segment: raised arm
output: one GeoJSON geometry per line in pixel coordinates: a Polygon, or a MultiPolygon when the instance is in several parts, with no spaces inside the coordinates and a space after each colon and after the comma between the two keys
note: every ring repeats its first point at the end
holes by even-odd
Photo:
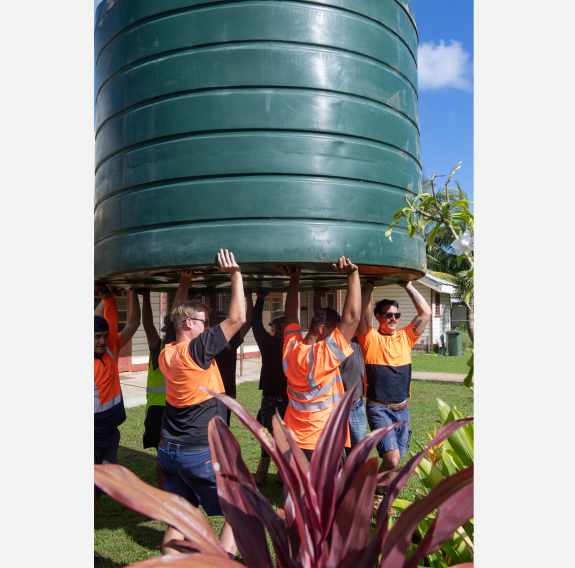
{"type": "Polygon", "coordinates": [[[357,328],[357,335],[363,336],[366,334],[370,326],[369,322],[371,317],[370,310],[371,312],[371,305],[372,293],[376,285],[380,282],[381,278],[377,279],[368,279],[363,287],[361,301],[361,314],[359,324],[357,328]]]}
{"type": "Polygon", "coordinates": [[[142,319],[144,330],[146,334],[148,344],[150,351],[156,350],[160,343],[160,338],[153,320],[153,315],[150,298],[150,288],[140,288],[137,292],[142,295],[142,319]]]}
{"type": "Polygon", "coordinates": [[[288,267],[277,267],[277,270],[291,279],[286,297],[284,322],[286,327],[291,324],[295,323],[299,324],[298,313],[298,304],[299,282],[301,276],[301,272],[299,268],[294,269],[293,271],[288,267]]]}
{"type": "Polygon", "coordinates": [[[94,315],[104,317],[104,304],[103,300],[111,298],[113,295],[112,293],[106,284],[94,284],[94,290],[102,295],[102,299],[94,311],[94,315]]]}
{"type": "Polygon", "coordinates": [[[246,321],[242,326],[240,330],[240,335],[242,339],[246,336],[251,327],[252,323],[253,301],[251,289],[245,292],[246,312],[246,321]]]}
{"type": "Polygon", "coordinates": [[[252,327],[255,340],[261,351],[261,346],[270,341],[271,337],[264,327],[263,322],[263,308],[265,299],[269,294],[268,290],[260,289],[256,291],[257,298],[256,303],[253,309],[252,316],[252,327]]]}
{"type": "Polygon", "coordinates": [[[139,327],[141,318],[140,307],[137,291],[133,289],[129,291],[130,305],[130,317],[125,327],[121,332],[123,343],[125,345],[129,342],[139,327]]]}
{"type": "Polygon", "coordinates": [[[361,307],[361,288],[358,269],[348,258],[341,256],[338,260],[338,264],[332,264],[333,268],[339,272],[343,272],[347,274],[347,292],[340,322],[337,327],[344,338],[349,343],[355,334],[360,319],[361,307]]]}
{"type": "Polygon", "coordinates": [[[227,319],[222,322],[220,326],[228,342],[232,339],[235,334],[239,331],[246,321],[246,317],[244,303],[244,295],[243,284],[240,267],[235,261],[233,254],[227,250],[220,249],[217,255],[218,263],[217,269],[231,275],[231,294],[230,305],[227,319]]]}
{"type": "Polygon", "coordinates": [[[210,309],[209,318],[209,323],[210,327],[214,327],[216,324],[216,294],[214,288],[209,288],[202,294],[209,299],[209,305],[210,309]]]}
{"type": "Polygon", "coordinates": [[[321,298],[322,292],[318,289],[314,289],[313,299],[313,303],[312,305],[314,314],[318,312],[321,308],[321,298]]]}
{"type": "MultiPolygon", "coordinates": [[[[173,312],[178,306],[187,301],[189,291],[190,283],[192,279],[198,278],[202,275],[200,273],[194,274],[192,270],[186,271],[182,270],[177,272],[180,274],[180,282],[174,298],[170,313],[173,314],[173,312]]],[[[172,316],[170,316],[170,321],[172,321],[172,316]]]]}
{"type": "Polygon", "coordinates": [[[410,325],[415,336],[420,337],[425,329],[431,316],[431,308],[420,293],[415,289],[411,282],[399,282],[398,285],[404,288],[412,300],[418,314],[412,321],[410,325]]]}

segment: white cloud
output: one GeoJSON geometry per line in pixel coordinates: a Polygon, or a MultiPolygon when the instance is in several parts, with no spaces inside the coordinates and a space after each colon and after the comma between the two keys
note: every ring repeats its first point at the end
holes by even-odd
{"type": "Polygon", "coordinates": [[[450,45],[445,45],[444,40],[440,40],[439,46],[430,41],[419,46],[418,55],[418,81],[420,90],[427,90],[447,88],[453,88],[468,91],[472,91],[472,66],[470,60],[470,53],[464,51],[462,43],[452,40],[450,45]]]}

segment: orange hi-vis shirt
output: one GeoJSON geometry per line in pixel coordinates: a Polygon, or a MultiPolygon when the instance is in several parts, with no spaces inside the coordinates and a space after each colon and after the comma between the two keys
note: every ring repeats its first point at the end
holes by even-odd
{"type": "MultiPolygon", "coordinates": [[[[283,352],[283,368],[288,381],[288,391],[289,404],[283,420],[292,432],[300,449],[314,450],[336,402],[345,392],[338,366],[353,353],[353,349],[337,329],[328,337],[312,346],[304,344],[300,326],[296,324],[290,324],[285,328],[283,352]]],[[[346,446],[350,448],[350,437],[348,428],[346,446]]]]}
{"type": "Polygon", "coordinates": [[[214,397],[198,388],[198,384],[218,393],[224,393],[225,391],[220,373],[214,358],[207,370],[202,369],[190,356],[188,342],[177,343],[173,342],[166,345],[159,355],[159,365],[166,382],[166,402],[175,407],[183,407],[199,404],[214,397]]]}
{"type": "Polygon", "coordinates": [[[117,361],[120,350],[123,346],[123,341],[121,333],[118,333],[118,325],[119,321],[117,305],[114,297],[108,299],[104,299],[104,316],[109,326],[109,333],[106,353],[100,358],[94,356],[94,413],[100,413],[108,410],[122,401],[122,396],[117,361]]]}
{"type": "Polygon", "coordinates": [[[411,396],[410,386],[411,382],[411,349],[419,338],[415,336],[411,327],[407,326],[399,330],[394,331],[391,335],[384,335],[370,326],[365,336],[357,335],[358,342],[361,347],[365,363],[366,398],[371,400],[385,402],[402,402],[411,396]]]}

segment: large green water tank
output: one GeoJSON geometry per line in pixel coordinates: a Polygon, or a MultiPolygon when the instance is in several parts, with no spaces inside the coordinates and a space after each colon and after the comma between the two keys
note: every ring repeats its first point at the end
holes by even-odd
{"type": "Polygon", "coordinates": [[[95,212],[95,276],[120,286],[144,284],[164,288],[177,283],[176,268],[191,267],[203,271],[207,285],[229,282],[211,268],[218,248],[232,249],[248,282],[265,281],[280,289],[286,283],[276,274],[275,265],[300,265],[303,272],[302,289],[320,284],[336,288],[346,284],[330,267],[342,253],[360,266],[362,274],[385,274],[388,282],[419,278],[426,270],[423,238],[410,238],[403,227],[394,231],[392,243],[384,235],[395,211],[405,205],[404,198],[421,192],[421,177],[417,97],[417,32],[408,0],[326,0],[304,1],[250,0],[104,0],[96,13],[95,42],[96,89],[95,212]]]}

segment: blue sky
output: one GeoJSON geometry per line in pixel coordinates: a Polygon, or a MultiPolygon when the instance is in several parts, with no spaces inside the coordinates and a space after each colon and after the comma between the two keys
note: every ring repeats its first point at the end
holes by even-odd
{"type": "MultiPolygon", "coordinates": [[[[461,160],[462,166],[455,177],[473,201],[473,103],[473,0],[411,0],[419,35],[419,110],[421,133],[421,147],[424,172],[429,176],[433,170],[438,174],[447,174],[461,160]]],[[[94,10],[101,1],[94,0],[94,10]]]]}
{"type": "Polygon", "coordinates": [[[454,176],[473,201],[473,103],[473,0],[411,0],[419,35],[419,107],[422,160],[425,173],[447,174],[461,160],[463,165],[454,176]]]}

